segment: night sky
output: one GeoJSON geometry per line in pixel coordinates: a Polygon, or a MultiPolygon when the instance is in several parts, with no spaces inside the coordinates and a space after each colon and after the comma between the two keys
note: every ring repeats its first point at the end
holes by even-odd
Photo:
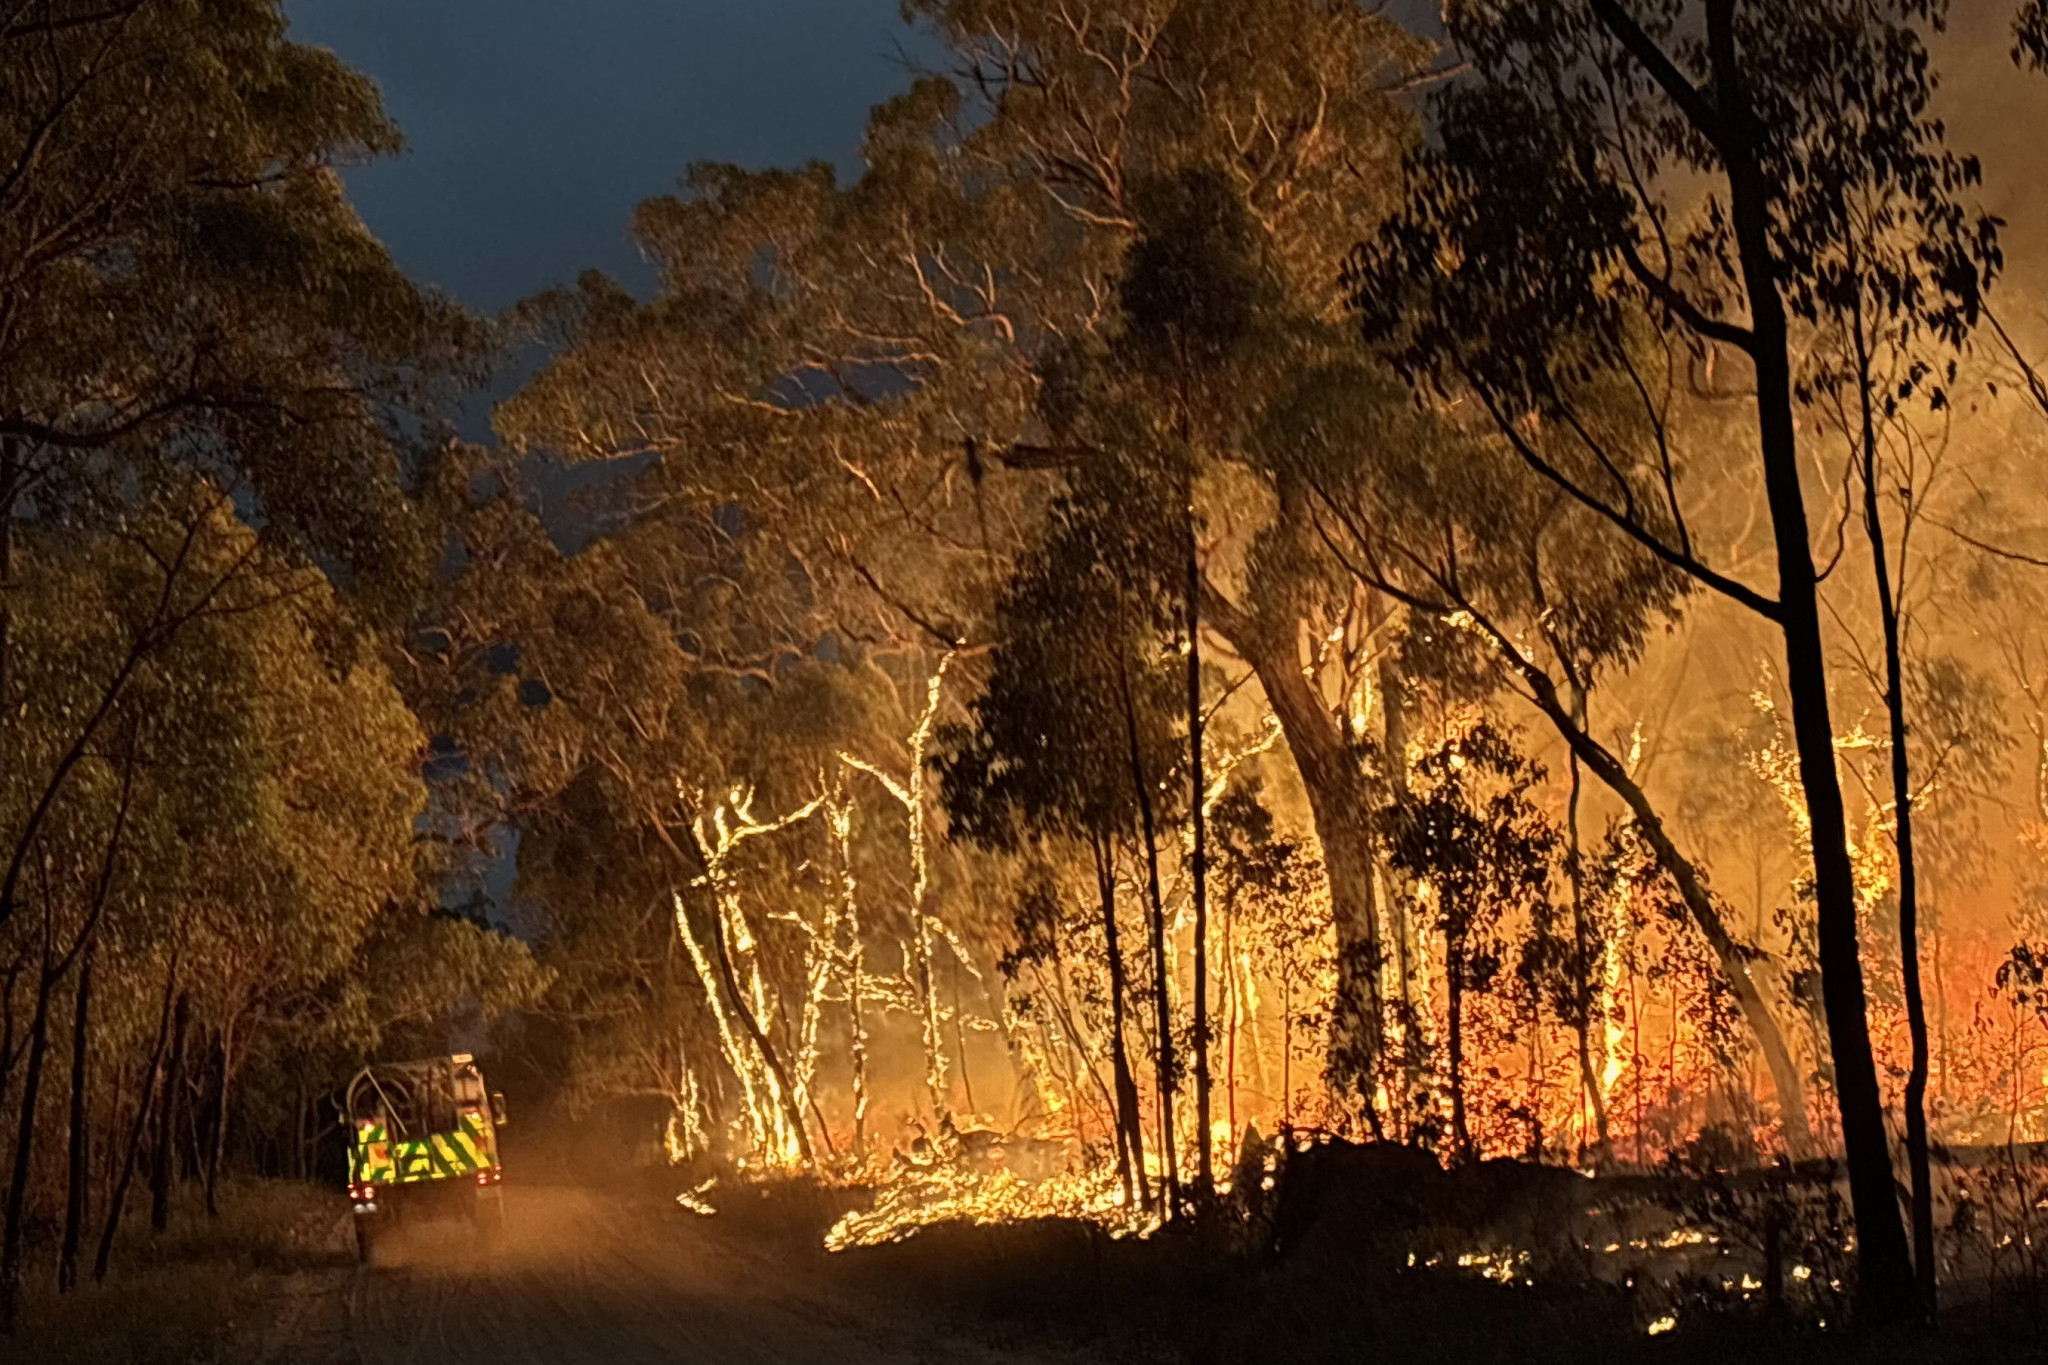
{"type": "MultiPolygon", "coordinates": [[[[402,157],[349,173],[359,211],[410,271],[474,307],[494,311],[595,265],[644,293],[652,281],[625,235],[633,206],[670,189],[693,160],[728,160],[755,167],[829,158],[851,176],[868,108],[909,84],[911,60],[934,57],[900,21],[897,0],[287,0],[297,38],[332,47],[379,83],[411,146],[402,157]]],[[[1955,32],[1936,45],[1949,85],[1943,102],[1957,142],[1986,156],[1988,205],[2006,216],[2021,321],[2039,324],[2041,262],[2048,254],[2040,185],[2021,173],[2048,123],[2048,80],[2019,75],[2006,59],[2011,6],[1965,0],[1954,8],[1955,32]]],[[[1392,13],[1430,28],[1433,0],[1394,0],[1392,13]]]]}
{"type": "MultiPolygon", "coordinates": [[[[898,18],[898,0],[288,0],[294,38],[333,49],[377,81],[409,144],[402,156],[347,172],[356,208],[407,271],[477,309],[493,312],[596,266],[646,295],[653,279],[626,235],[632,210],[641,200],[673,190],[691,162],[716,159],[757,167],[830,159],[851,179],[869,109],[914,80],[912,60],[933,58],[898,18]]],[[[500,907],[509,906],[516,833],[505,829],[498,856],[482,868],[486,895],[500,907]]],[[[465,435],[487,440],[489,401],[505,396],[524,367],[516,364],[462,415],[465,435]]]]}
{"type": "Polygon", "coordinates": [[[911,81],[897,0],[289,0],[295,38],[330,47],[378,82],[410,145],[401,158],[349,172],[354,199],[365,220],[410,272],[478,309],[497,310],[594,265],[643,290],[650,279],[625,235],[631,210],[642,199],[669,191],[692,161],[720,159],[755,167],[829,158],[851,174],[868,109],[911,81]]]}

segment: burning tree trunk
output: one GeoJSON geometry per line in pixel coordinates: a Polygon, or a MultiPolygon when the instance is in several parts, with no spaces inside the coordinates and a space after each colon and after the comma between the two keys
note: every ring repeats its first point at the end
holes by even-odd
{"type": "Polygon", "coordinates": [[[768,1073],[769,1098],[786,1124],[786,1134],[805,1166],[815,1161],[801,1103],[790,1073],[766,1029],[766,1023],[756,1009],[767,1005],[757,963],[752,965],[752,1001],[738,979],[734,960],[736,952],[752,952],[751,938],[735,942],[733,929],[745,930],[744,921],[735,924],[741,913],[721,892],[713,929],[714,956],[720,981],[727,993],[728,1001],[768,1073]]]}
{"type": "MultiPolygon", "coordinates": [[[[794,1068],[794,1089],[814,1119],[829,1158],[836,1160],[838,1154],[828,1124],[817,1099],[815,1085],[820,1057],[819,1039],[827,996],[838,973],[839,900],[828,900],[822,924],[814,925],[794,912],[782,918],[798,925],[807,937],[804,959],[804,994],[797,1027],[797,1047],[794,1068]]],[[[835,808],[829,797],[824,805],[829,826],[835,808]]]]}
{"type": "Polygon", "coordinates": [[[912,934],[906,949],[907,966],[919,998],[921,1034],[926,1064],[925,1085],[933,1116],[941,1117],[950,1109],[950,1090],[942,1030],[943,1014],[937,995],[933,925],[926,909],[930,880],[926,824],[926,758],[941,703],[944,678],[958,651],[948,650],[927,681],[925,704],[908,742],[910,761],[907,781],[899,781],[873,765],[842,752],[841,759],[850,766],[875,777],[905,809],[913,879],[909,910],[912,934]]]}
{"type": "MultiPolygon", "coordinates": [[[[675,897],[676,923],[701,978],[728,1063],[740,1084],[757,1150],[768,1160],[781,1161],[792,1155],[807,1165],[813,1158],[803,1117],[788,1072],[747,997],[734,966],[735,945],[731,941],[730,910],[723,893],[714,890],[709,954],[694,934],[682,896],[675,897]]],[[[750,939],[737,946],[737,952],[751,949],[750,939]]]]}
{"type": "Polygon", "coordinates": [[[1235,908],[1227,889],[1223,913],[1223,998],[1225,1042],[1225,1078],[1227,1126],[1234,1142],[1238,1139],[1237,1114],[1237,1044],[1239,1029],[1240,1000],[1235,962],[1235,908]]]}
{"type": "Polygon", "coordinates": [[[729,1063],[741,1085],[757,1147],[768,1160],[783,1161],[793,1157],[808,1167],[815,1159],[803,1112],[804,1099],[767,1030],[763,1017],[771,1004],[752,953],[753,943],[728,865],[735,850],[745,841],[784,830],[810,817],[826,802],[822,795],[776,819],[763,822],[752,816],[752,791],[740,787],[711,811],[709,821],[702,812],[694,815],[688,828],[702,873],[693,884],[710,890],[713,910],[709,953],[693,931],[682,895],[674,896],[677,927],[702,982],[729,1063]],[[748,955],[751,990],[742,986],[735,963],[739,954],[748,955]],[[748,1045],[742,1047],[732,1028],[736,1019],[748,1045]]]}
{"type": "Polygon", "coordinates": [[[839,862],[841,905],[831,946],[846,993],[850,1021],[849,1058],[853,1114],[852,1157],[857,1162],[866,1158],[865,1120],[869,1104],[867,1064],[867,1040],[864,1009],[864,954],[856,880],[853,869],[851,840],[854,805],[841,790],[827,808],[827,816],[839,862]]]}
{"type": "MultiPolygon", "coordinates": [[[[1611,1156],[1611,1134],[1604,1088],[1594,1062],[1590,1035],[1594,1024],[1593,951],[1586,904],[1580,821],[1582,778],[1580,759],[1575,751],[1570,754],[1567,814],[1567,869],[1572,907],[1573,969],[1571,985],[1574,1029],[1581,1088],[1593,1121],[1599,1162],[1605,1163],[1611,1156]]],[[[1583,689],[1574,688],[1572,700],[1574,719],[1583,728],[1586,701],[1583,689]]]]}
{"type": "MultiPolygon", "coordinates": [[[[1402,1074],[1405,1093],[1411,1100],[1422,1093],[1422,1062],[1432,1042],[1429,1032],[1432,1017],[1412,916],[1415,899],[1412,881],[1387,896],[1390,931],[1394,945],[1392,960],[1397,982],[1398,1014],[1402,1038],[1402,1074]]],[[[1407,804],[1410,794],[1408,764],[1408,681],[1400,660],[1389,651],[1379,660],[1378,669],[1383,714],[1382,760],[1392,805],[1397,812],[1407,804]]]]}

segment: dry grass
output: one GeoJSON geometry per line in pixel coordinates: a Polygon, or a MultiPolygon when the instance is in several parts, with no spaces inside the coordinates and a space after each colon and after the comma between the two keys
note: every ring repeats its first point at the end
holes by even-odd
{"type": "Polygon", "coordinates": [[[31,1265],[21,1328],[13,1338],[0,1338],[0,1365],[195,1365],[244,1357],[237,1347],[276,1313],[278,1286],[289,1272],[337,1266],[351,1253],[339,1237],[341,1208],[332,1189],[280,1182],[237,1182],[224,1189],[220,1217],[210,1219],[196,1201],[181,1201],[170,1230],[159,1239],[148,1235],[146,1206],[119,1247],[107,1282],[60,1296],[53,1291],[54,1270],[47,1264],[31,1265]]]}

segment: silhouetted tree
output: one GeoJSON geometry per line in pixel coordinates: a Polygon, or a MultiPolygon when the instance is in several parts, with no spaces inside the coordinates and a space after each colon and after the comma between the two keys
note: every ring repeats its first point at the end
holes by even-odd
{"type": "Polygon", "coordinates": [[[1824,321],[1859,242],[1847,212],[1851,195],[1867,190],[1902,230],[1889,258],[1903,287],[1872,306],[1912,316],[1952,343],[1966,332],[1997,259],[1995,226],[1961,207],[1976,165],[1945,150],[1920,29],[1943,18],[1939,0],[1883,4],[1641,4],[1588,0],[1565,5],[1514,4],[1453,10],[1449,37],[1472,60],[1476,77],[1437,97],[1437,139],[1417,156],[1411,205],[1362,250],[1355,264],[1356,297],[1411,373],[1473,397],[1526,462],[1636,545],[1771,622],[1782,635],[1801,779],[1810,816],[1823,981],[1858,1233],[1859,1304],[1872,1321],[1913,1315],[1921,1300],[1895,1198],[1869,1034],[1850,865],[1795,411],[1801,386],[1792,328],[1824,321]],[[1754,370],[1755,467],[1773,527],[1776,591],[1768,594],[1713,567],[1692,535],[1655,388],[1643,384],[1644,417],[1623,435],[1586,424],[1572,389],[1592,372],[1642,378],[1630,347],[1646,327],[1688,364],[1714,350],[1741,357],[1754,370]],[[1582,454],[1562,464],[1528,439],[1532,417],[1579,436],[1582,454]],[[1697,210],[1674,187],[1705,181],[1697,210]]]}

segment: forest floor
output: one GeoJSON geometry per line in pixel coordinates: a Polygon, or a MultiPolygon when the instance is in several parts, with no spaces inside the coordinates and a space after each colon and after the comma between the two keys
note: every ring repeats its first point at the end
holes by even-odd
{"type": "Polygon", "coordinates": [[[1381,1362],[1763,1363],[2019,1361],[2043,1358],[2038,1332],[1945,1332],[1941,1338],[1890,1341],[1698,1317],[1652,1337],[1644,1330],[1642,1305],[1611,1284],[1502,1285],[1468,1275],[1366,1266],[1330,1252],[1354,1231],[1336,1227],[1261,1270],[1183,1237],[1119,1242],[1071,1222],[928,1228],[900,1243],[836,1254],[823,1251],[819,1236],[846,1201],[843,1192],[731,1190],[713,1217],[693,1215],[656,1190],[543,1184],[506,1187],[506,1234],[488,1255],[466,1222],[427,1222],[400,1230],[369,1269],[356,1264],[345,1205],[334,1195],[297,1187],[239,1189],[218,1222],[189,1218],[149,1254],[136,1253],[109,1286],[31,1305],[25,1335],[0,1345],[0,1365],[125,1365],[225,1361],[281,1365],[372,1365],[433,1360],[438,1365],[840,1364],[1066,1365],[1381,1362]]]}
{"type": "Polygon", "coordinates": [[[346,1212],[332,1189],[282,1181],[234,1181],[223,1187],[218,1217],[207,1216],[197,1187],[181,1190],[166,1234],[150,1235],[147,1190],[131,1201],[107,1281],[60,1296],[54,1293],[48,1245],[32,1247],[18,1333],[0,1337],[0,1365],[174,1365],[234,1358],[238,1342],[276,1320],[280,1288],[332,1273],[344,1265],[337,1218],[346,1212]]]}

